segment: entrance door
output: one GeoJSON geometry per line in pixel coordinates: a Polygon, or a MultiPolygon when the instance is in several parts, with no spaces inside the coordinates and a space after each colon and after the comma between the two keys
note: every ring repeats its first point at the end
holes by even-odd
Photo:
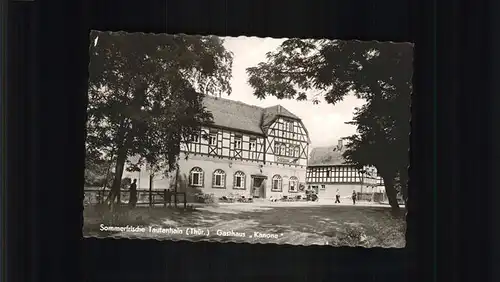
{"type": "Polygon", "coordinates": [[[254,177],[252,183],[253,183],[252,188],[252,196],[255,198],[263,198],[265,197],[264,193],[265,185],[265,180],[264,178],[254,177]]]}

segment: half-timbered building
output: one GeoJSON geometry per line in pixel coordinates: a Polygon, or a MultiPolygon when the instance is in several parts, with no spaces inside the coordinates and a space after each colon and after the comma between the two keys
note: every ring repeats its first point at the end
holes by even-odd
{"type": "Polygon", "coordinates": [[[306,184],[309,188],[313,189],[318,193],[320,198],[334,198],[338,190],[341,197],[347,197],[351,196],[353,191],[360,193],[384,192],[384,187],[382,178],[378,175],[374,167],[366,167],[361,170],[352,165],[346,164],[342,156],[345,151],[345,147],[341,139],[336,146],[312,148],[307,169],[306,184]]]}
{"type": "MultiPolygon", "coordinates": [[[[181,153],[177,178],[184,179],[191,194],[197,192],[212,194],[216,197],[226,196],[233,194],[249,197],[258,198],[281,197],[287,195],[297,195],[304,191],[308,158],[308,150],[310,142],[307,130],[299,117],[279,105],[263,108],[228,99],[205,96],[203,101],[205,108],[213,114],[213,123],[200,128],[198,133],[181,143],[181,153]]],[[[154,187],[171,187],[172,178],[162,179],[157,177],[154,181],[154,187]]],[[[139,184],[142,188],[148,187],[149,181],[148,173],[143,172],[139,184]]],[[[129,173],[128,177],[137,177],[139,173],[129,173]]]]}

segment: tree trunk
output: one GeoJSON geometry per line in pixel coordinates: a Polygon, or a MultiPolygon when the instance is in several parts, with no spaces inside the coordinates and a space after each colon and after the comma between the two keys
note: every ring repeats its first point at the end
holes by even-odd
{"type": "Polygon", "coordinates": [[[392,210],[393,215],[399,215],[400,211],[400,208],[397,199],[397,192],[395,188],[394,181],[394,177],[392,177],[385,175],[381,173],[381,175],[384,181],[385,190],[392,210]]]}
{"type": "Polygon", "coordinates": [[[100,200],[101,202],[99,203],[103,203],[105,202],[104,199],[105,191],[108,185],[108,182],[110,177],[111,169],[113,163],[114,153],[114,149],[111,153],[111,155],[109,161],[109,165],[108,165],[106,174],[103,185],[102,190],[102,197],[100,200]]]}
{"type": "Polygon", "coordinates": [[[153,183],[154,175],[151,171],[149,178],[149,205],[151,209],[154,205],[153,204],[153,199],[152,195],[153,183]]]}
{"type": "Polygon", "coordinates": [[[179,167],[177,164],[175,178],[174,195],[174,204],[176,209],[177,207],[177,201],[178,185],[178,181],[179,177],[178,179],[179,173],[179,167]]]}
{"type": "MultiPolygon", "coordinates": [[[[115,174],[109,197],[111,208],[113,211],[115,198],[120,205],[120,195],[121,181],[125,165],[128,155],[128,151],[134,137],[134,120],[125,116],[120,125],[120,129],[117,138],[117,150],[116,157],[115,174]]],[[[147,87],[147,83],[141,83],[134,89],[134,96],[130,108],[133,111],[125,114],[127,115],[133,115],[140,112],[141,107],[146,99],[145,94],[147,87]]]]}
{"type": "Polygon", "coordinates": [[[403,200],[405,205],[405,209],[407,210],[408,202],[408,187],[407,183],[403,183],[399,184],[401,185],[401,192],[403,200]]]}
{"type": "Polygon", "coordinates": [[[127,156],[127,150],[123,147],[118,153],[115,168],[115,173],[112,186],[111,189],[109,199],[112,210],[114,210],[115,199],[116,201],[116,205],[117,203],[119,207],[121,203],[120,195],[121,181],[123,174],[124,169],[127,156]]]}
{"type": "Polygon", "coordinates": [[[401,188],[401,195],[403,196],[403,200],[405,204],[405,210],[408,211],[408,169],[406,168],[405,167],[403,171],[402,169],[399,173],[399,184],[401,188]]]}
{"type": "Polygon", "coordinates": [[[120,194],[121,186],[121,182],[125,165],[126,159],[127,161],[128,146],[132,138],[130,134],[125,135],[125,128],[121,128],[124,130],[120,134],[121,137],[118,138],[119,141],[121,140],[122,142],[117,142],[119,143],[116,155],[115,172],[112,185],[106,202],[110,202],[109,203],[112,210],[114,209],[115,199],[119,205],[121,203],[120,194]],[[122,141],[125,139],[125,142],[122,141]]]}

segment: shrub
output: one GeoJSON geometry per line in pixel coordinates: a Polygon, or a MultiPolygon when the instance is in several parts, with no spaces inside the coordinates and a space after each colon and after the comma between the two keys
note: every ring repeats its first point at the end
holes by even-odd
{"type": "Polygon", "coordinates": [[[213,194],[197,193],[196,196],[197,202],[200,203],[207,203],[205,204],[215,203],[215,196],[213,194]]]}

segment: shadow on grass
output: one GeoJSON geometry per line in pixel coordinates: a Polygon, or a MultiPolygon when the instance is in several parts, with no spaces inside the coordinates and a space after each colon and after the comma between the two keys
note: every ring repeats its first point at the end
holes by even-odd
{"type": "Polygon", "coordinates": [[[390,210],[386,208],[330,207],[325,206],[323,207],[279,207],[266,210],[242,211],[231,213],[214,208],[209,210],[191,210],[187,211],[171,208],[137,208],[133,210],[126,209],[112,214],[108,211],[100,212],[97,208],[86,209],[84,216],[84,235],[88,236],[110,234],[99,231],[99,224],[118,226],[148,226],[175,227],[196,227],[225,230],[232,230],[249,234],[260,232],[280,234],[280,240],[259,241],[254,238],[242,238],[223,237],[212,235],[208,238],[204,237],[192,237],[188,240],[199,240],[206,239],[217,242],[253,242],[304,245],[317,245],[380,247],[394,247],[401,248],[405,246],[405,237],[406,225],[404,217],[395,218],[390,214],[390,210]]]}

